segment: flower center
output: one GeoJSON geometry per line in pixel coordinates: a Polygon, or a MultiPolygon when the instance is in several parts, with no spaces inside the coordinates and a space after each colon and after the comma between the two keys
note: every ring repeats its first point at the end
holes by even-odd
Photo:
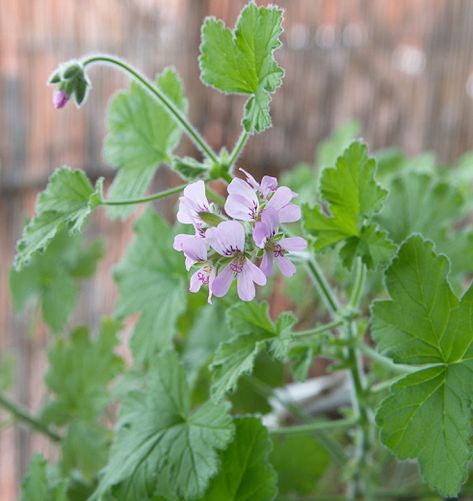
{"type": "Polygon", "coordinates": [[[244,256],[240,256],[235,259],[231,262],[230,267],[231,271],[235,274],[240,274],[243,270],[244,265],[245,261],[245,257],[244,256]]]}

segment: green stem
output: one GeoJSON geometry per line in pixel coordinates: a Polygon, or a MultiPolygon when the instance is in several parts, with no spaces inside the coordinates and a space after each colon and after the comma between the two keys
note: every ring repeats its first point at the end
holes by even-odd
{"type": "MultiPolygon", "coordinates": [[[[369,486],[366,485],[365,476],[361,470],[365,468],[366,458],[370,443],[369,431],[370,423],[369,413],[364,401],[367,387],[360,354],[356,348],[356,329],[357,323],[352,319],[345,319],[345,328],[343,332],[343,336],[349,343],[345,350],[345,355],[349,368],[351,388],[351,398],[354,417],[358,423],[355,436],[355,460],[358,470],[350,491],[348,494],[348,499],[357,499],[366,495],[369,491],[369,486]]],[[[366,274],[366,268],[358,257],[356,264],[355,282],[350,299],[349,304],[350,308],[357,309],[360,302],[366,274]]]]}
{"type": "Polygon", "coordinates": [[[208,187],[206,187],[206,192],[207,196],[222,207],[223,207],[225,203],[225,199],[215,191],[212,189],[208,187]]]}
{"type": "MultiPolygon", "coordinates": [[[[288,399],[283,398],[268,385],[254,376],[248,376],[248,380],[256,391],[266,398],[273,398],[279,402],[285,409],[295,417],[308,424],[313,423],[313,417],[305,412],[299,405],[288,399]]],[[[313,431],[314,434],[319,441],[326,449],[329,452],[336,464],[342,466],[346,464],[348,460],[348,457],[339,443],[328,436],[322,431],[313,431]]]]}
{"type": "Polygon", "coordinates": [[[358,343],[358,348],[360,351],[374,362],[383,367],[393,372],[402,374],[414,372],[419,369],[418,367],[399,364],[397,364],[390,359],[382,355],[364,343],[358,343]]]}
{"type": "Polygon", "coordinates": [[[397,382],[400,378],[400,376],[375,384],[370,387],[370,393],[376,394],[384,391],[390,388],[393,383],[397,382]]]}
{"type": "Polygon", "coordinates": [[[316,421],[312,423],[308,424],[277,428],[269,430],[272,435],[283,434],[310,433],[317,431],[324,431],[335,430],[352,427],[357,424],[357,420],[352,418],[347,419],[343,419],[327,421],[316,421]]]}
{"type": "Polygon", "coordinates": [[[26,424],[33,429],[47,436],[52,440],[56,442],[61,441],[61,437],[53,431],[49,429],[46,425],[36,418],[30,415],[27,410],[22,407],[18,404],[14,402],[0,392],[0,406],[4,408],[10,412],[17,420],[22,422],[26,424]]]}
{"type": "Polygon", "coordinates": [[[218,157],[202,136],[192,125],[185,116],[176,106],[159,88],[155,86],[147,79],[129,65],[117,58],[103,55],[98,55],[87,58],[82,63],[84,68],[89,65],[102,62],[116,66],[128,73],[136,80],[160,102],[174,120],[180,124],[197,147],[214,162],[218,162],[218,157]]]}
{"type": "MultiPolygon", "coordinates": [[[[314,336],[321,334],[338,327],[344,323],[344,319],[340,319],[334,321],[315,328],[313,329],[302,331],[293,332],[290,336],[287,336],[287,338],[301,337],[314,336]]],[[[282,339],[286,336],[281,336],[282,339]]]]}
{"type": "Polygon", "coordinates": [[[333,317],[336,319],[341,311],[341,307],[336,297],[324,276],[317,262],[313,257],[306,262],[306,268],[322,298],[327,308],[333,317]]]}
{"type": "Polygon", "coordinates": [[[179,186],[150,195],[145,197],[133,199],[115,200],[102,200],[102,205],[116,206],[117,205],[130,205],[148,202],[164,198],[181,193],[188,184],[184,184],[179,186]]]}
{"type": "Polygon", "coordinates": [[[229,157],[228,164],[230,170],[234,165],[240,155],[250,136],[247,132],[243,130],[229,157]]]}

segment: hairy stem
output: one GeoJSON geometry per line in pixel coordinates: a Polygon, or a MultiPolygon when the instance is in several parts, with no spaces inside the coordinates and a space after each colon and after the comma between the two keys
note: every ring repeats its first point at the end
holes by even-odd
{"type": "MultiPolygon", "coordinates": [[[[318,334],[322,334],[328,331],[338,327],[344,323],[344,319],[340,319],[334,321],[309,330],[299,331],[294,332],[287,338],[302,337],[306,337],[317,336],[318,334]]],[[[285,336],[281,336],[282,339],[285,336]]]]}
{"type": "Polygon", "coordinates": [[[353,418],[344,419],[325,421],[315,421],[312,423],[306,424],[287,427],[282,427],[269,430],[272,435],[285,434],[308,433],[319,431],[324,431],[335,430],[352,427],[357,424],[357,420],[353,418]]]}
{"type": "Polygon", "coordinates": [[[218,162],[218,157],[205,140],[185,116],[176,106],[160,89],[155,86],[146,78],[128,64],[117,58],[105,55],[97,55],[85,59],[82,63],[84,67],[96,63],[105,63],[113,65],[119,68],[130,75],[144,87],[168,111],[170,115],[184,130],[197,147],[209,158],[214,162],[218,162]]]}
{"type": "Polygon", "coordinates": [[[28,411],[18,404],[9,399],[6,395],[0,393],[0,406],[9,411],[12,416],[19,421],[27,425],[31,428],[47,436],[52,440],[56,442],[61,441],[61,437],[38,419],[35,417],[30,415],[28,411]]]}
{"type": "Polygon", "coordinates": [[[152,201],[165,198],[174,195],[181,193],[188,184],[184,184],[179,186],[150,195],[145,197],[133,199],[113,200],[102,200],[102,205],[116,206],[119,205],[130,205],[149,202],[152,201]]]}
{"type": "Polygon", "coordinates": [[[229,157],[228,164],[228,165],[230,169],[233,167],[241,153],[248,140],[250,136],[246,131],[242,131],[242,132],[229,157]]]}
{"type": "Polygon", "coordinates": [[[225,199],[222,196],[212,189],[208,187],[206,187],[206,193],[209,199],[211,199],[222,207],[223,207],[225,203],[225,199]]]}
{"type": "Polygon", "coordinates": [[[314,258],[310,258],[306,263],[306,268],[317,289],[321,295],[324,302],[331,315],[336,319],[341,311],[341,307],[336,297],[324,276],[317,262],[314,258]]]}
{"type": "Polygon", "coordinates": [[[361,341],[357,346],[360,351],[374,362],[379,365],[393,372],[402,374],[414,372],[419,369],[419,367],[400,364],[395,363],[390,359],[382,355],[372,348],[361,341]]]}

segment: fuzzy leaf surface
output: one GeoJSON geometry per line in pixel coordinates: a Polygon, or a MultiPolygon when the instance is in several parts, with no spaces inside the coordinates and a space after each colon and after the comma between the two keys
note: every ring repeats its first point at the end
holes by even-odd
{"type": "Polygon", "coordinates": [[[272,95],[282,82],[284,71],[276,62],[273,53],[281,44],[279,37],[282,31],[282,10],[275,7],[258,7],[252,1],[242,11],[233,31],[225,26],[223,22],[212,18],[207,18],[203,24],[200,54],[201,81],[206,84],[214,87],[226,93],[246,94],[251,96],[246,104],[243,125],[247,133],[260,132],[271,126],[269,107],[272,95]]]}

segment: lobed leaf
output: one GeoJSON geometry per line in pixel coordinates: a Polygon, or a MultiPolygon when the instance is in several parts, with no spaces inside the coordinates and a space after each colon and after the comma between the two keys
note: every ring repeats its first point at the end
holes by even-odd
{"type": "Polygon", "coordinates": [[[146,391],[139,395],[133,394],[125,399],[119,429],[111,449],[110,457],[94,499],[98,499],[114,486],[120,484],[120,499],[144,499],[157,489],[157,478],[163,478],[179,499],[191,499],[201,496],[207,487],[210,478],[217,473],[219,461],[217,451],[225,448],[232,439],[234,432],[234,427],[226,404],[216,404],[208,402],[195,411],[190,410],[190,392],[186,380],[185,373],[175,353],[170,351],[157,356],[146,377],[146,391]],[[127,404],[127,398],[131,398],[131,404],[127,404]]]}
{"type": "MultiPolygon", "coordinates": [[[[142,197],[146,192],[157,169],[162,163],[171,162],[171,154],[181,139],[181,128],[161,104],[154,99],[140,84],[133,82],[129,90],[118,93],[109,104],[107,123],[109,132],[105,140],[104,155],[108,162],[119,169],[108,194],[110,199],[125,199],[142,197]]],[[[184,96],[183,84],[175,70],[168,68],[156,77],[156,85],[184,114],[187,110],[187,102],[184,96]]],[[[108,214],[115,218],[125,218],[135,210],[135,206],[114,206],[108,208],[108,214]]]]}
{"type": "Polygon", "coordinates": [[[251,96],[246,104],[243,125],[247,133],[260,132],[271,126],[269,107],[272,95],[281,84],[284,72],[274,58],[273,52],[282,45],[279,38],[282,31],[282,10],[275,7],[258,7],[251,1],[241,12],[233,31],[225,27],[224,23],[213,18],[207,18],[202,28],[202,37],[199,62],[202,82],[226,93],[246,94],[251,96]]]}
{"type": "Polygon", "coordinates": [[[373,216],[380,210],[387,193],[375,180],[376,161],[368,157],[366,146],[360,142],[354,141],[337,160],[335,167],[325,168],[321,177],[320,188],[322,199],[329,205],[330,215],[326,215],[323,209],[319,206],[310,207],[305,203],[303,207],[303,217],[305,230],[316,237],[315,244],[315,249],[319,251],[339,243],[345,243],[341,253],[343,264],[350,268],[355,257],[360,256],[365,264],[371,268],[386,265],[395,249],[394,245],[388,238],[386,234],[370,222],[373,216]]]}
{"type": "Polygon", "coordinates": [[[115,270],[114,277],[119,289],[119,293],[116,314],[120,319],[139,311],[140,317],[134,328],[131,346],[136,360],[141,363],[151,358],[159,351],[164,351],[170,348],[173,336],[175,335],[177,319],[186,310],[186,284],[187,278],[181,256],[173,250],[172,245],[174,234],[162,217],[149,209],[137,221],[134,228],[136,237],[128,248],[124,258],[115,270]]]}
{"type": "Polygon", "coordinates": [[[377,415],[377,422],[381,430],[381,440],[401,459],[417,458],[423,476],[428,484],[444,496],[456,496],[465,480],[472,453],[470,442],[473,395],[470,383],[473,367],[473,287],[460,299],[453,293],[447,278],[449,263],[446,257],[435,252],[432,243],[419,236],[412,236],[402,244],[397,256],[386,273],[386,283],[391,299],[374,303],[372,310],[372,333],[381,351],[398,363],[422,365],[419,370],[403,378],[391,387],[391,394],[382,403],[377,415]]]}
{"type": "Polygon", "coordinates": [[[73,171],[66,167],[61,167],[54,172],[49,179],[46,190],[39,194],[36,206],[36,214],[29,222],[24,229],[22,239],[18,242],[14,265],[17,271],[21,270],[38,251],[44,251],[58,232],[63,229],[67,230],[70,235],[80,232],[87,218],[94,208],[100,205],[103,179],[99,179],[94,188],[84,172],[80,169],[73,171]]]}

